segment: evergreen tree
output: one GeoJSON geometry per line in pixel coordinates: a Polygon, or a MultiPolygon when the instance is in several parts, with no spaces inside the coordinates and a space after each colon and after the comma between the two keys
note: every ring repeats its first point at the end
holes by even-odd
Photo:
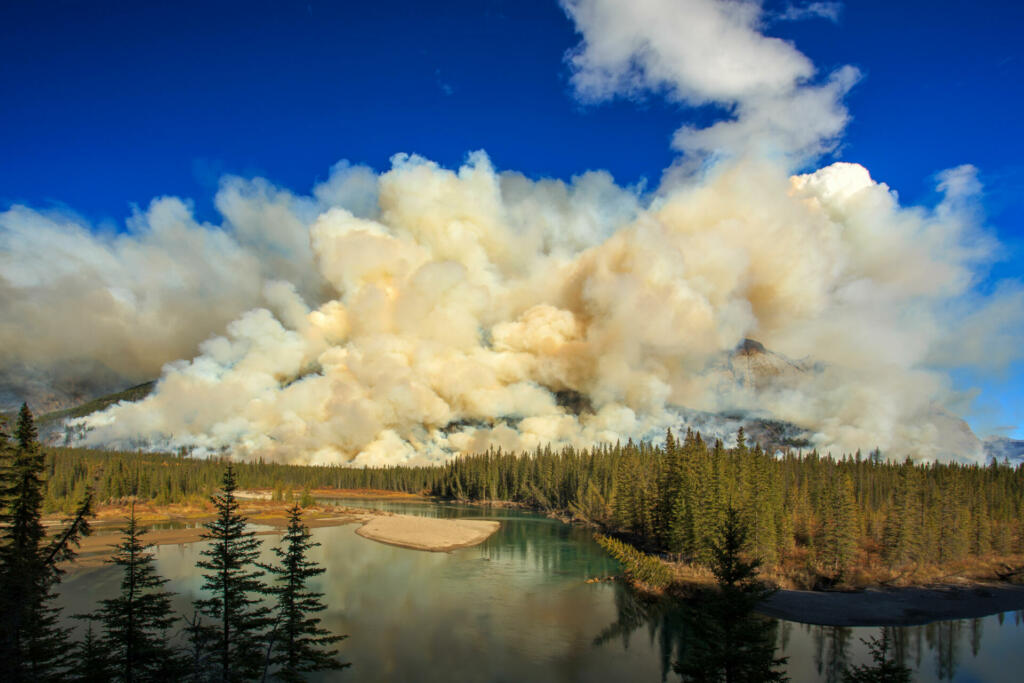
{"type": "Polygon", "coordinates": [[[114,679],[114,673],[108,661],[108,651],[101,638],[94,633],[92,619],[90,618],[83,640],[77,644],[74,656],[74,665],[72,669],[73,680],[80,683],[108,683],[114,679]]]}
{"type": "Polygon", "coordinates": [[[823,566],[834,576],[842,577],[853,562],[859,535],[858,515],[852,482],[848,475],[842,474],[838,481],[831,480],[825,490],[825,506],[821,546],[819,556],[823,566]]]}
{"type": "Polygon", "coordinates": [[[279,565],[263,567],[277,578],[267,591],[276,596],[275,625],[271,638],[269,664],[280,667],[274,674],[283,681],[303,681],[302,672],[343,669],[351,665],[337,660],[337,651],[325,648],[348,637],[335,635],[320,626],[320,619],[314,615],[327,608],[322,601],[323,594],[310,590],[307,584],[310,579],[323,573],[325,569],[308,559],[308,550],[321,544],[313,542],[308,528],[302,522],[300,505],[294,505],[288,512],[288,525],[281,547],[274,547],[273,551],[279,560],[279,565]]]}
{"type": "Polygon", "coordinates": [[[246,519],[238,513],[239,505],[234,495],[237,485],[233,468],[229,463],[224,472],[221,492],[211,498],[218,514],[214,520],[205,524],[207,532],[200,536],[211,543],[200,553],[205,559],[197,562],[197,566],[205,570],[203,587],[212,597],[196,601],[196,608],[212,620],[208,632],[215,640],[209,656],[217,676],[223,683],[254,678],[263,668],[262,646],[269,610],[260,605],[260,596],[267,591],[261,579],[263,572],[253,568],[261,545],[254,532],[246,530],[246,519]]]}
{"type": "Polygon", "coordinates": [[[889,565],[894,567],[920,560],[922,545],[920,524],[921,492],[916,469],[908,458],[900,468],[891,506],[888,513],[883,544],[883,554],[889,565]]]}
{"type": "Polygon", "coordinates": [[[105,627],[104,645],[108,648],[108,655],[119,679],[126,681],[169,679],[180,668],[177,655],[167,644],[166,633],[175,619],[171,611],[171,593],[161,589],[167,580],[157,575],[153,557],[143,539],[145,530],[138,527],[133,502],[127,524],[122,533],[123,538],[110,562],[122,568],[121,594],[115,598],[102,600],[95,616],[105,627]]]}
{"type": "Polygon", "coordinates": [[[711,567],[718,583],[718,592],[706,592],[697,599],[691,625],[692,639],[686,654],[673,668],[687,681],[723,681],[727,683],[774,681],[788,680],[778,668],[786,662],[786,658],[775,658],[774,623],[753,613],[755,606],[773,592],[757,578],[760,559],[744,560],[742,553],[747,541],[747,533],[738,510],[731,507],[726,510],[718,537],[712,544],[714,559],[711,567]]]}
{"type": "Polygon", "coordinates": [[[59,626],[59,611],[52,606],[54,588],[63,573],[57,564],[73,559],[80,538],[90,532],[87,517],[91,515],[91,492],[87,491],[75,515],[52,541],[47,542],[41,520],[44,461],[32,415],[26,404],[22,404],[15,433],[16,440],[7,478],[5,522],[0,539],[0,608],[4,617],[0,622],[0,665],[6,681],[40,681],[61,679],[68,655],[67,640],[68,630],[59,626]]]}

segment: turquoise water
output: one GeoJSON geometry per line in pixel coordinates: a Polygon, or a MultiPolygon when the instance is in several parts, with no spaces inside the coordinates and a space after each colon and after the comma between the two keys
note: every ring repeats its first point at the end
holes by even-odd
{"type": "MultiPolygon", "coordinates": [[[[350,637],[340,644],[341,655],[354,666],[341,674],[326,675],[318,680],[481,681],[660,681],[678,653],[676,644],[685,620],[677,613],[652,613],[618,583],[584,583],[587,578],[613,575],[618,567],[592,540],[589,531],[530,513],[510,509],[360,500],[343,504],[428,516],[485,518],[502,521],[502,529],[481,545],[445,553],[429,553],[384,545],[356,536],[353,525],[313,529],[314,538],[322,544],[313,555],[327,570],[315,585],[326,594],[325,626],[350,637]]],[[[1024,614],[1008,613],[975,620],[952,621],[893,630],[907,664],[917,671],[917,680],[996,681],[1021,680],[1017,673],[1024,671],[1024,614]]],[[[838,672],[849,663],[867,663],[868,650],[861,640],[878,633],[878,629],[818,627],[780,621],[777,627],[778,656],[789,656],[786,669],[793,681],[841,681],[838,672]]],[[[102,567],[72,571],[61,585],[60,598],[66,614],[86,612],[101,598],[116,594],[120,578],[115,567],[102,567]]],[[[176,607],[186,615],[202,581],[194,567],[203,543],[155,548],[160,573],[171,580],[167,588],[180,594],[176,607]]],[[[278,536],[264,536],[265,561],[272,559],[267,548],[278,536]]]]}

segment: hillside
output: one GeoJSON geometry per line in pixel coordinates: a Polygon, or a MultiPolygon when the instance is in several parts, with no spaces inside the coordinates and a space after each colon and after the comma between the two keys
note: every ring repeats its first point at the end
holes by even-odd
{"type": "Polygon", "coordinates": [[[41,442],[49,444],[59,443],[63,436],[63,428],[66,420],[86,416],[104,409],[121,401],[137,401],[149,396],[156,384],[156,380],[136,385],[115,393],[105,395],[79,404],[72,407],[45,413],[37,418],[36,423],[41,442]]]}

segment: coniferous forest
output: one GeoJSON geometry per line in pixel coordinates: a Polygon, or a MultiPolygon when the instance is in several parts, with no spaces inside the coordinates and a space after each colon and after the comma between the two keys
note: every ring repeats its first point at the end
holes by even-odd
{"type": "Polygon", "coordinates": [[[741,621],[768,591],[761,578],[826,586],[926,576],[928,571],[953,571],[983,564],[1003,569],[1003,578],[1016,578],[1024,545],[1024,470],[1004,464],[979,465],[891,463],[876,453],[833,458],[813,452],[772,454],[746,444],[742,429],[731,449],[689,430],[680,440],[669,430],[662,445],[642,443],[514,454],[495,451],[458,458],[442,466],[357,469],[335,466],[299,466],[170,455],[40,447],[30,411],[23,407],[13,433],[1,435],[3,516],[0,543],[0,599],[7,615],[0,637],[6,680],[252,680],[271,674],[282,680],[303,680],[303,672],[345,668],[334,645],[345,637],[323,630],[316,615],[326,607],[306,582],[324,571],[306,556],[314,545],[298,504],[289,509],[289,525],[270,565],[257,562],[261,541],[248,529],[235,494],[240,489],[274,489],[274,499],[311,498],[313,489],[387,489],[456,500],[521,504],[596,527],[598,540],[638,585],[660,590],[677,581],[679,567],[703,570],[717,581],[720,590],[704,602],[736,617],[715,622],[745,624],[739,632],[705,634],[706,648],[676,667],[685,678],[688,668],[736,664],[716,643],[740,638],[761,672],[777,671],[763,621],[741,621]],[[206,504],[215,513],[202,538],[210,542],[200,562],[204,593],[189,615],[175,615],[134,513],[134,502],[206,504]],[[121,594],[76,617],[86,624],[76,644],[53,604],[54,590],[81,537],[90,533],[88,520],[95,505],[128,503],[132,508],[111,562],[122,570],[121,594]],[[47,535],[42,523],[43,513],[66,515],[58,532],[47,535]],[[177,627],[187,645],[171,647],[168,633],[177,627]]]}
{"type": "MultiPolygon", "coordinates": [[[[645,550],[700,567],[711,560],[711,539],[731,506],[750,529],[746,549],[770,574],[805,587],[918,577],[983,561],[1008,578],[1017,571],[1014,556],[1024,553],[1024,470],[1006,464],[921,464],[886,461],[878,451],[835,458],[812,451],[771,454],[747,445],[741,432],[734,448],[703,440],[699,433],[688,432],[678,439],[669,431],[663,444],[633,443],[513,454],[496,451],[462,457],[440,466],[353,469],[341,466],[295,466],[262,462],[233,464],[239,488],[297,492],[318,488],[392,490],[466,501],[508,501],[588,523],[645,550]]],[[[98,503],[116,502],[132,496],[159,504],[206,500],[219,488],[228,461],[173,455],[48,448],[45,455],[44,511],[71,513],[90,485],[98,503]]]]}
{"type": "Polygon", "coordinates": [[[297,503],[288,510],[288,526],[280,546],[273,548],[277,564],[257,563],[261,542],[239,514],[234,471],[230,463],[218,468],[221,480],[211,501],[215,514],[201,538],[209,542],[199,563],[206,597],[195,601],[191,616],[173,614],[166,580],[158,575],[133,507],[111,561],[122,573],[118,597],[102,600],[89,614],[67,615],[87,623],[83,636],[76,643],[53,600],[66,563],[74,560],[81,537],[91,534],[89,523],[94,497],[89,477],[74,484],[79,499],[72,516],[49,537],[42,523],[44,499],[51,500],[60,454],[45,454],[39,445],[31,412],[22,405],[13,440],[4,428],[0,435],[0,492],[3,514],[0,530],[0,605],[6,618],[0,621],[0,680],[16,682],[69,681],[220,681],[267,680],[302,681],[304,672],[345,669],[332,645],[346,638],[322,629],[317,613],[325,609],[321,594],[309,588],[308,580],[324,571],[306,556],[313,543],[297,503]],[[186,634],[186,646],[171,645],[175,632],[186,634]]]}

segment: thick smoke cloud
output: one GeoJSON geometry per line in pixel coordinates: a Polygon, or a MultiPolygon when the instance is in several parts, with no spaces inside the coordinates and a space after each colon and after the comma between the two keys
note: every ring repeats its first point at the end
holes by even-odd
{"type": "MultiPolygon", "coordinates": [[[[481,152],[455,172],[416,157],[396,157],[393,169],[376,179],[377,211],[368,219],[336,206],[317,215],[308,232],[312,258],[331,293],[317,304],[291,282],[279,281],[265,287],[267,307],[250,310],[201,345],[199,357],[167,365],[155,395],[84,421],[86,442],[190,447],[288,460],[374,464],[436,460],[492,446],[522,450],[550,443],[580,445],[654,435],[680,420],[681,408],[712,412],[748,408],[810,428],[816,445],[838,451],[879,446],[889,454],[922,457],[977,456],[974,452],[951,451],[951,421],[940,408],[956,399],[944,374],[934,369],[938,352],[959,335],[954,303],[969,298],[977,267],[989,258],[970,204],[960,191],[975,181],[942,179],[947,199],[933,211],[901,207],[892,192],[855,164],[836,163],[810,174],[791,176],[775,163],[747,161],[721,165],[702,182],[675,189],[650,202],[595,172],[567,184],[496,173],[481,152]],[[755,371],[751,379],[725,367],[731,350],[749,336],[791,357],[814,359],[785,371],[755,371]]],[[[973,302],[971,317],[1001,311],[1007,299],[973,302]]],[[[982,359],[985,347],[960,346],[958,364],[982,359]]]]}
{"type": "Polygon", "coordinates": [[[383,175],[342,163],[306,197],[258,180],[226,178],[215,199],[223,225],[198,224],[180,199],[162,198],[132,220],[128,234],[106,236],[73,220],[16,207],[0,216],[4,296],[0,333],[12,358],[49,362],[84,356],[141,377],[169,360],[153,395],[77,422],[82,443],[219,452],[297,462],[372,464],[437,461],[494,446],[515,450],[656,436],[686,420],[712,431],[734,428],[732,422],[707,416],[740,411],[781,418],[808,430],[813,445],[836,452],[879,447],[891,457],[979,459],[980,443],[950,412],[965,400],[953,391],[946,369],[966,365],[994,367],[1018,358],[1024,296],[1018,284],[1005,283],[985,297],[975,287],[1000,246],[984,233],[976,168],[964,165],[937,176],[943,200],[936,208],[902,207],[893,193],[858,164],[835,163],[806,174],[792,171],[835,146],[849,117],[841,99],[859,76],[850,66],[822,76],[793,45],[761,34],[762,8],[755,2],[567,0],[562,4],[583,38],[568,57],[577,94],[587,102],[654,92],[689,105],[718,105],[726,118],[705,128],[682,127],[672,143],[684,155],[653,194],[617,185],[606,172],[589,172],[567,183],[496,171],[481,151],[455,171],[402,154],[383,175]],[[751,337],[776,353],[733,351],[751,337]]]}
{"type": "Polygon", "coordinates": [[[360,212],[375,204],[376,177],[367,168],[337,165],[326,182],[314,188],[314,197],[297,197],[260,179],[224,178],[215,199],[223,225],[197,223],[188,204],[174,197],[156,198],[145,211],[137,211],[120,233],[89,225],[76,216],[54,212],[42,212],[17,205],[0,214],[0,372],[8,383],[23,384],[26,376],[38,383],[58,384],[99,382],[103,387],[153,379],[167,360],[195,355],[198,343],[250,308],[264,303],[264,283],[269,279],[286,279],[309,300],[318,302],[326,295],[325,283],[314,264],[309,238],[309,225],[324,209],[342,202],[360,212]]]}

